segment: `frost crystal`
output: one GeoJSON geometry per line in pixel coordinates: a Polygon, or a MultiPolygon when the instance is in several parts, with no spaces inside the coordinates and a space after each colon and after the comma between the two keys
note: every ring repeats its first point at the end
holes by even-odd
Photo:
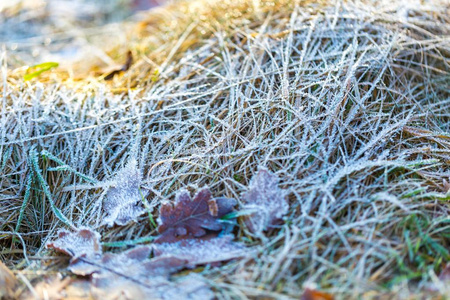
{"type": "Polygon", "coordinates": [[[93,231],[86,227],[82,227],[76,232],[71,232],[63,229],[59,230],[58,235],[58,239],[55,241],[47,244],[47,248],[53,248],[69,255],[73,257],[78,257],[86,255],[89,256],[101,255],[102,251],[100,245],[100,236],[98,232],[93,231]]]}
{"type": "Polygon", "coordinates": [[[244,220],[248,228],[252,233],[259,234],[277,224],[288,211],[289,209],[289,205],[286,200],[286,191],[278,187],[278,177],[264,168],[260,167],[257,174],[251,180],[248,191],[243,194],[243,200],[244,204],[243,208],[253,212],[244,220]]]}
{"type": "Polygon", "coordinates": [[[188,262],[187,266],[192,267],[203,264],[214,264],[218,262],[230,260],[236,258],[245,256],[248,252],[242,244],[233,242],[233,236],[229,235],[228,236],[213,238],[209,240],[193,239],[182,240],[178,242],[173,243],[153,244],[154,255],[161,258],[174,256],[180,259],[184,259],[188,262]]]}
{"type": "Polygon", "coordinates": [[[96,271],[96,267],[85,261],[95,261],[101,258],[102,254],[102,251],[100,243],[100,234],[87,228],[81,228],[75,232],[71,232],[64,230],[59,231],[57,240],[46,245],[47,248],[52,248],[69,255],[72,257],[70,263],[69,270],[78,275],[88,275],[96,271]]]}
{"type": "Polygon", "coordinates": [[[92,282],[94,293],[98,299],[117,299],[117,296],[124,296],[128,299],[212,299],[212,293],[208,286],[202,281],[189,276],[184,280],[177,284],[168,280],[169,275],[186,267],[188,261],[173,256],[159,257],[148,259],[152,248],[145,246],[141,246],[119,254],[105,254],[102,259],[97,265],[100,267],[98,272],[92,275],[92,282]],[[194,297],[199,293],[205,297],[194,297]]]}
{"type": "Polygon", "coordinates": [[[115,224],[123,226],[132,221],[136,221],[139,216],[145,213],[145,209],[140,206],[141,200],[147,194],[141,194],[140,186],[141,184],[141,173],[137,166],[137,162],[133,159],[121,170],[117,174],[112,183],[113,186],[109,188],[104,205],[104,209],[107,213],[107,216],[102,223],[112,226],[115,224]]]}

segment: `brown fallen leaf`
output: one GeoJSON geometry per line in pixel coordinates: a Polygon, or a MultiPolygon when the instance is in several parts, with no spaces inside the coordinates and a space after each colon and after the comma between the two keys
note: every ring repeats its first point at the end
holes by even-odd
{"type": "Polygon", "coordinates": [[[208,188],[203,188],[191,199],[188,190],[181,190],[177,195],[174,204],[168,203],[162,205],[159,210],[158,227],[158,231],[160,235],[155,241],[155,243],[167,243],[176,242],[182,239],[200,238],[207,235],[207,231],[214,232],[218,234],[224,227],[223,223],[219,219],[233,210],[233,206],[236,205],[236,200],[227,198],[219,198],[213,199],[208,188]]]}
{"type": "Polygon", "coordinates": [[[260,167],[256,175],[254,175],[250,183],[249,188],[242,196],[243,205],[243,209],[253,212],[244,219],[244,220],[250,232],[258,235],[277,224],[281,221],[282,217],[289,211],[289,205],[286,199],[286,191],[278,187],[278,177],[264,168],[260,167]]]}
{"type": "Polygon", "coordinates": [[[9,268],[0,261],[0,299],[4,299],[13,298],[14,293],[16,285],[17,285],[17,279],[9,268]]]}
{"type": "Polygon", "coordinates": [[[96,263],[98,271],[92,274],[92,294],[98,299],[190,299],[194,297],[196,299],[211,299],[213,294],[205,283],[200,281],[193,281],[188,285],[178,285],[169,280],[169,275],[187,267],[187,261],[174,256],[168,256],[149,259],[151,248],[147,246],[140,246],[118,254],[106,253],[102,259],[96,263]],[[203,298],[197,297],[202,294],[203,298]]]}
{"type": "Polygon", "coordinates": [[[115,224],[122,226],[132,221],[136,221],[139,216],[145,213],[145,209],[141,206],[142,198],[146,196],[146,192],[143,192],[140,188],[142,176],[140,170],[138,169],[136,160],[131,160],[123,169],[118,172],[114,179],[112,184],[113,186],[109,188],[103,206],[107,214],[106,218],[103,220],[103,224],[107,224],[108,226],[112,226],[115,224]]]}
{"type": "Polygon", "coordinates": [[[102,251],[100,243],[100,234],[88,228],[84,227],[77,230],[79,231],[72,232],[62,229],[58,233],[58,239],[52,242],[47,243],[46,247],[50,249],[51,248],[71,256],[71,262],[70,260],[69,270],[78,275],[88,275],[96,271],[97,267],[87,262],[88,261],[98,261],[102,256],[102,251]]]}
{"type": "Polygon", "coordinates": [[[318,291],[313,289],[307,288],[306,288],[303,293],[300,299],[303,300],[333,300],[334,298],[334,296],[330,294],[318,291]]]}
{"type": "MultiPolygon", "coordinates": [[[[60,231],[59,238],[46,246],[72,256],[69,269],[72,273],[85,276],[90,274],[90,295],[97,299],[213,299],[213,293],[203,281],[194,280],[188,284],[179,285],[169,280],[169,275],[190,266],[185,259],[170,255],[148,259],[152,250],[149,246],[142,246],[120,253],[102,253],[99,247],[99,233],[85,228],[75,232],[60,231]]],[[[61,299],[64,292],[70,290],[64,286],[64,291],[60,288],[50,290],[57,299],[61,299]]],[[[41,286],[44,292],[49,288],[44,282],[41,286]]]]}
{"type": "Polygon", "coordinates": [[[167,276],[180,270],[185,268],[187,264],[186,259],[170,256],[149,259],[152,249],[148,246],[140,246],[124,252],[116,254],[110,253],[105,254],[101,260],[96,263],[98,269],[98,273],[102,274],[110,272],[125,278],[142,277],[167,276]]]}
{"type": "Polygon", "coordinates": [[[100,245],[100,234],[87,228],[83,228],[75,232],[71,232],[64,230],[60,230],[58,239],[47,244],[47,248],[51,248],[71,256],[70,264],[68,268],[72,273],[84,276],[104,272],[114,272],[127,277],[129,273],[151,276],[168,275],[186,267],[187,263],[185,260],[174,257],[168,257],[149,260],[152,249],[147,246],[136,247],[130,250],[120,253],[109,253],[103,254],[100,245]]]}
{"type": "Polygon", "coordinates": [[[247,249],[240,243],[233,242],[233,236],[229,235],[222,237],[216,237],[208,240],[196,239],[187,239],[172,243],[153,244],[152,246],[155,257],[161,258],[174,256],[179,259],[183,259],[187,262],[186,266],[190,267],[194,267],[198,265],[209,264],[216,264],[220,262],[242,257],[249,253],[247,249]]]}
{"type": "MultiPolygon", "coordinates": [[[[191,268],[201,264],[210,264],[214,265],[227,260],[244,256],[247,252],[243,245],[233,242],[233,236],[216,237],[225,226],[219,219],[232,211],[236,201],[228,198],[212,198],[209,189],[203,188],[191,199],[189,193],[184,190],[177,195],[175,205],[165,204],[160,208],[159,225],[158,230],[161,234],[156,240],[152,247],[142,246],[117,254],[111,253],[103,254],[100,245],[100,235],[86,227],[72,233],[61,229],[58,240],[47,244],[48,249],[49,247],[72,256],[69,267],[74,274],[86,276],[90,275],[94,296],[100,299],[133,299],[140,298],[163,299],[212,299],[214,295],[207,285],[203,281],[191,280],[189,275],[186,280],[176,284],[168,279],[170,275],[185,268],[191,268]],[[155,257],[149,259],[152,249],[155,257]]],[[[129,181],[131,176],[122,179],[123,191],[130,187],[129,181]]],[[[131,183],[132,191],[127,194],[133,195],[139,184],[131,183]]],[[[113,195],[115,199],[121,199],[125,197],[113,195]]]]}

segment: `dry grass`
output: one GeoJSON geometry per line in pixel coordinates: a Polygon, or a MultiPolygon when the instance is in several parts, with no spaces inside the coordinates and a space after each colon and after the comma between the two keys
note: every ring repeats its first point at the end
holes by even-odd
{"type": "Polygon", "coordinates": [[[8,67],[6,60],[15,53],[2,51],[2,90],[0,122],[0,257],[10,265],[27,270],[27,275],[45,266],[39,258],[49,254],[43,247],[59,227],[89,225],[101,232],[105,243],[137,239],[153,232],[154,226],[146,215],[138,223],[110,229],[100,225],[103,214],[102,203],[106,191],[101,182],[110,178],[131,158],[136,158],[145,175],[145,188],[150,190],[149,208],[155,208],[183,186],[192,190],[208,184],[216,195],[238,198],[258,166],[263,164],[276,173],[289,193],[291,211],[285,225],[262,241],[252,239],[241,225],[237,235],[239,239],[259,249],[258,255],[217,269],[205,269],[200,272],[215,287],[218,298],[268,296],[297,298],[304,285],[313,284],[336,295],[368,298],[377,295],[407,298],[425,293],[445,262],[450,260],[449,180],[450,176],[450,37],[449,5],[444,2],[358,1],[195,1],[156,9],[130,34],[128,41],[103,49],[119,64],[130,49],[136,61],[128,71],[108,83],[92,75],[100,68],[97,63],[85,60],[59,71],[45,73],[37,80],[25,83],[21,78],[24,71],[8,67]],[[72,71],[81,70],[89,77],[79,80],[72,71]]]}

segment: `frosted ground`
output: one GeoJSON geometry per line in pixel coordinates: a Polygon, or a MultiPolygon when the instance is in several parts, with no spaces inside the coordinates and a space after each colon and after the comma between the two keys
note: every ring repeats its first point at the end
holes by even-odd
{"type": "MultiPolygon", "coordinates": [[[[114,15],[119,1],[111,2],[111,11],[93,3],[86,11],[98,13],[69,17],[48,6],[3,9],[0,21],[2,80],[0,147],[0,257],[25,283],[38,284],[42,273],[67,275],[66,262],[44,247],[68,221],[76,227],[88,226],[100,232],[106,250],[121,250],[107,246],[119,241],[137,240],[153,234],[159,205],[165,201],[172,201],[180,187],[195,191],[207,184],[214,195],[240,199],[259,166],[264,166],[280,177],[281,187],[287,191],[290,208],[283,226],[255,239],[240,219],[234,233],[236,239],[258,250],[258,254],[217,267],[203,268],[197,271],[213,288],[217,298],[270,296],[274,298],[297,298],[307,285],[341,297],[384,297],[409,298],[449,294],[442,271],[450,258],[449,245],[450,156],[449,37],[449,3],[444,1],[209,1],[195,0],[158,8],[148,13],[132,17],[114,15]],[[125,226],[104,227],[105,212],[102,208],[107,183],[133,158],[143,174],[142,188],[148,191],[145,207],[150,213],[125,226]],[[61,65],[25,83],[26,65],[56,60],[61,65]],[[103,80],[107,73],[123,66],[128,51],[132,52],[133,64],[109,81],[103,80]]],[[[70,2],[81,6],[70,11],[81,12],[86,2],[70,2]]]]}

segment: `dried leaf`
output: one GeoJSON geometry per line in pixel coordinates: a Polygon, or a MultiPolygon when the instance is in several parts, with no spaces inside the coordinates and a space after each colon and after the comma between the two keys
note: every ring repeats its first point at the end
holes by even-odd
{"type": "Polygon", "coordinates": [[[286,191],[279,188],[278,183],[279,180],[277,176],[265,169],[260,167],[257,174],[251,180],[248,191],[243,194],[243,209],[248,210],[253,212],[245,218],[245,222],[251,233],[259,234],[280,222],[282,218],[289,211],[289,205],[286,200],[286,191]]]}
{"type": "Polygon", "coordinates": [[[13,298],[13,293],[17,284],[17,280],[13,273],[9,270],[9,268],[4,265],[0,260],[0,299],[6,299],[9,297],[13,298]]]}
{"type": "Polygon", "coordinates": [[[97,267],[85,261],[98,261],[102,256],[102,251],[100,243],[100,234],[87,228],[82,228],[75,232],[70,232],[63,229],[59,231],[57,240],[46,245],[47,248],[51,248],[64,253],[72,257],[70,263],[69,270],[78,275],[88,275],[96,271],[97,267]]]}
{"type": "MultiPolygon", "coordinates": [[[[207,285],[201,281],[187,281],[179,285],[168,280],[169,275],[187,267],[189,263],[184,259],[169,255],[148,259],[152,249],[147,246],[137,247],[119,254],[107,253],[102,255],[99,245],[99,234],[85,228],[75,232],[60,231],[58,239],[46,246],[72,256],[69,270],[78,275],[91,275],[91,293],[97,299],[194,299],[213,299],[213,294],[207,285]]],[[[61,288],[51,290],[60,294],[61,288]]]]}
{"type": "Polygon", "coordinates": [[[146,194],[141,194],[140,186],[141,184],[141,173],[137,166],[136,160],[131,160],[124,168],[117,173],[113,182],[113,187],[109,188],[104,205],[104,209],[107,213],[107,217],[104,219],[103,224],[107,224],[109,226],[113,226],[115,224],[123,226],[132,221],[136,221],[139,216],[145,213],[145,209],[139,205],[146,194]]]}
{"type": "Polygon", "coordinates": [[[155,257],[161,258],[174,256],[180,259],[184,259],[187,263],[187,267],[195,267],[196,265],[209,264],[215,264],[219,262],[225,261],[244,256],[248,254],[248,252],[242,244],[233,242],[233,236],[229,235],[222,237],[218,237],[207,240],[197,239],[187,239],[172,243],[165,243],[152,245],[155,257]]]}
{"type": "Polygon", "coordinates": [[[330,294],[318,291],[313,289],[307,288],[306,288],[302,295],[300,299],[303,300],[333,300],[334,298],[334,296],[330,294]]]}
{"type": "Polygon", "coordinates": [[[105,80],[109,80],[113,79],[116,74],[119,74],[123,72],[128,70],[130,68],[133,61],[133,59],[132,52],[130,51],[127,52],[126,60],[123,66],[112,71],[104,77],[105,80]]]}
{"type": "Polygon", "coordinates": [[[103,257],[97,264],[99,268],[99,273],[104,274],[113,271],[114,274],[127,278],[131,273],[133,278],[141,276],[145,277],[162,276],[167,276],[180,270],[186,267],[188,261],[177,257],[171,256],[149,259],[150,254],[152,250],[149,246],[140,246],[118,254],[107,253],[103,257]]]}
{"type": "Polygon", "coordinates": [[[233,207],[236,203],[235,199],[221,198],[212,199],[211,194],[208,188],[203,188],[191,199],[188,191],[182,189],[177,195],[174,205],[168,203],[161,206],[159,212],[158,225],[158,231],[161,235],[155,240],[155,243],[165,243],[176,242],[182,239],[200,238],[206,235],[207,231],[220,232],[225,226],[221,223],[219,219],[228,213],[232,211],[233,207]]]}
{"type": "Polygon", "coordinates": [[[97,256],[102,253],[100,245],[100,234],[88,228],[84,227],[75,232],[71,232],[63,229],[59,230],[58,235],[58,239],[55,241],[47,244],[47,248],[52,248],[69,255],[75,258],[83,256],[97,256]]]}
{"type": "Polygon", "coordinates": [[[58,240],[47,244],[47,248],[51,248],[71,256],[69,270],[75,274],[84,276],[99,273],[112,272],[117,275],[126,277],[130,274],[146,276],[165,276],[178,271],[186,267],[188,263],[185,259],[172,256],[168,256],[149,259],[152,249],[147,246],[141,246],[118,254],[112,253],[102,254],[100,247],[100,235],[96,232],[86,228],[73,232],[69,232],[65,230],[60,230],[58,240]]]}
{"type": "Polygon", "coordinates": [[[212,299],[212,293],[204,283],[199,281],[194,281],[187,285],[178,285],[168,280],[168,275],[176,272],[186,267],[187,261],[174,256],[167,256],[148,259],[152,248],[145,246],[141,246],[119,254],[106,254],[98,264],[100,266],[99,271],[92,275],[93,293],[98,299],[115,299],[119,298],[132,299],[190,299],[199,293],[208,296],[204,299],[212,299]]]}

